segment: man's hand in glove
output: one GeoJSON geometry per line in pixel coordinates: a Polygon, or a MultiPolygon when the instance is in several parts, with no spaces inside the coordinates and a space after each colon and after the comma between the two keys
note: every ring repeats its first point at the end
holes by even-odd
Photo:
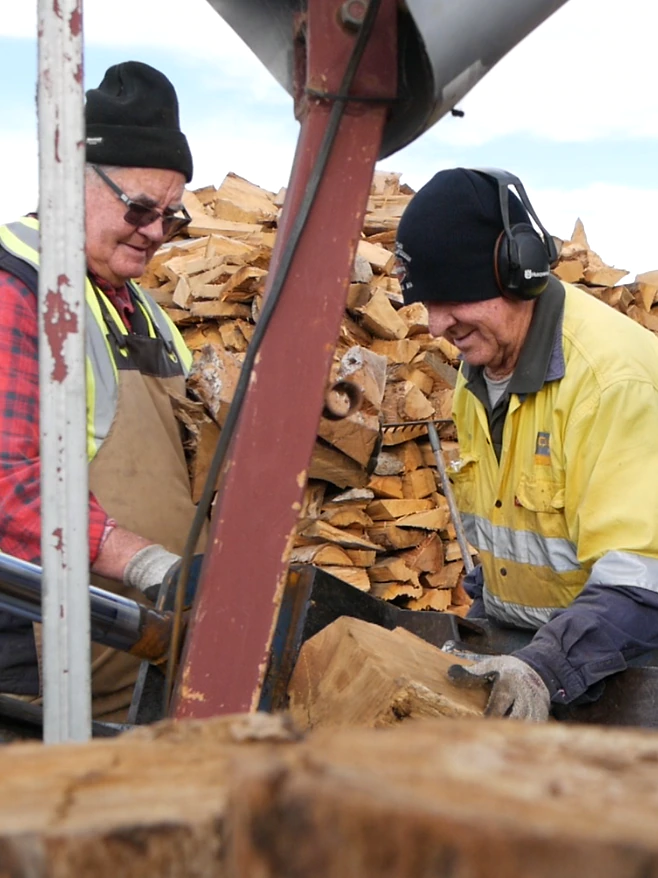
{"type": "Polygon", "coordinates": [[[468,688],[492,686],[490,696],[485,711],[485,715],[495,717],[506,717],[528,720],[532,722],[542,722],[548,718],[550,709],[550,694],[542,679],[536,671],[520,659],[510,655],[484,657],[474,654],[475,664],[471,667],[452,665],[448,671],[448,677],[455,685],[468,688]]]}
{"type": "MultiPolygon", "coordinates": [[[[126,584],[138,589],[152,602],[156,604],[162,583],[164,583],[164,609],[173,609],[175,592],[181,567],[181,557],[168,551],[160,545],[152,544],[138,551],[126,566],[123,579],[126,584]]],[[[184,602],[185,607],[191,606],[197,587],[203,555],[199,554],[192,557],[184,602]]]]}

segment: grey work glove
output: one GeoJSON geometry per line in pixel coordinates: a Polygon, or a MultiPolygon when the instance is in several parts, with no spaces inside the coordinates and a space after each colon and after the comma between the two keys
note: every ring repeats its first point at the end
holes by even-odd
{"type": "Polygon", "coordinates": [[[154,544],[145,547],[137,552],[126,565],[123,575],[123,580],[126,585],[136,588],[152,600],[156,598],[159,587],[169,570],[180,561],[180,556],[167,550],[162,545],[154,544]]]}
{"type": "Polygon", "coordinates": [[[550,708],[550,695],[547,687],[537,672],[522,660],[510,655],[496,656],[484,656],[459,652],[462,657],[472,658],[476,663],[472,666],[452,665],[448,670],[448,677],[455,685],[467,688],[492,687],[485,711],[486,716],[522,719],[534,722],[542,722],[548,719],[550,708]]]}

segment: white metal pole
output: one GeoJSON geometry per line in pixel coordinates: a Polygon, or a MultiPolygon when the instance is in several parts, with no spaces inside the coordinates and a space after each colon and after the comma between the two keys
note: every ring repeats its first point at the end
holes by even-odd
{"type": "Polygon", "coordinates": [[[41,237],[39,284],[39,321],[42,551],[43,583],[42,607],[43,619],[44,737],[47,743],[87,740],[91,733],[90,664],[90,622],[88,542],[88,481],[86,443],[84,191],[84,162],[85,158],[82,17],[82,0],[38,0],[39,66],[38,99],[39,137],[39,213],[41,237]]]}

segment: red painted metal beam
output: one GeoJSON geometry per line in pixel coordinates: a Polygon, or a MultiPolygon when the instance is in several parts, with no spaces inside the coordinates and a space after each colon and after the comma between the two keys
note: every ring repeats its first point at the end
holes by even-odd
{"type": "MultiPolygon", "coordinates": [[[[287,574],[289,554],[322,408],[331,364],[387,110],[385,103],[350,103],[343,118],[314,206],[301,238],[279,304],[262,345],[222,481],[199,591],[171,706],[176,717],[203,717],[256,709],[281,596],[287,574]]],[[[331,102],[305,97],[305,88],[336,94],[356,38],[356,31],[346,26],[340,12],[359,13],[366,4],[336,0],[309,0],[306,18],[299,23],[306,32],[306,65],[300,65],[298,111],[302,125],[270,274],[272,278],[309,179],[328,120],[331,102]]],[[[397,93],[397,0],[382,0],[376,23],[352,88],[351,94],[386,99],[397,93]]]]}

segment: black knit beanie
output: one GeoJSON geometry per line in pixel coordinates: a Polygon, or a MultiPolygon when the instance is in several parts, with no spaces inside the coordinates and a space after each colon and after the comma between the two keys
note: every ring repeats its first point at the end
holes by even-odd
{"type": "Polygon", "coordinates": [[[178,100],[174,87],[166,76],[149,65],[133,60],[109,67],[98,89],[90,89],[86,94],[86,159],[89,163],[127,167],[157,168],[180,171],[189,183],[193,173],[192,157],[186,137],[180,130],[178,100]]]}
{"type": "MultiPolygon", "coordinates": [[[[403,213],[398,229],[396,249],[398,257],[404,303],[435,301],[442,302],[473,302],[494,298],[503,295],[496,281],[494,266],[495,247],[503,226],[497,182],[471,169],[457,168],[439,172],[415,195],[403,213]]],[[[530,222],[527,212],[515,194],[508,190],[511,225],[530,222]]]]}

